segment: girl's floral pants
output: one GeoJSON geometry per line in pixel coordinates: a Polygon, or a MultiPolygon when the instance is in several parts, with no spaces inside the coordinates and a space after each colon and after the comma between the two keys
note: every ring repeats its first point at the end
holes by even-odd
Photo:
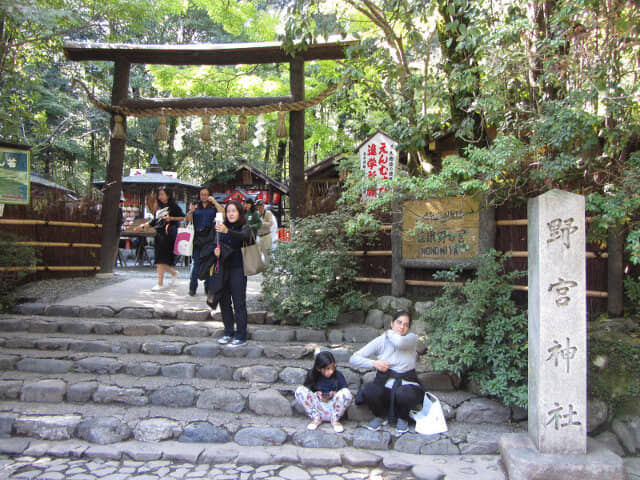
{"type": "Polygon", "coordinates": [[[347,387],[336,392],[333,398],[326,402],[319,399],[316,393],[303,386],[301,386],[296,389],[295,396],[297,401],[304,409],[307,415],[313,420],[319,418],[323,421],[327,422],[332,421],[337,421],[342,417],[353,400],[353,396],[347,387]]]}

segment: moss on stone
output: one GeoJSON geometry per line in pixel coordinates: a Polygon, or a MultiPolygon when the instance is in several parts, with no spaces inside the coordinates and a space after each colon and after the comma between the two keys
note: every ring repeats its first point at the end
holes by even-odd
{"type": "Polygon", "coordinates": [[[589,397],[605,401],[613,412],[613,416],[640,415],[640,327],[637,321],[632,319],[608,319],[594,322],[589,325],[588,380],[589,397]]]}

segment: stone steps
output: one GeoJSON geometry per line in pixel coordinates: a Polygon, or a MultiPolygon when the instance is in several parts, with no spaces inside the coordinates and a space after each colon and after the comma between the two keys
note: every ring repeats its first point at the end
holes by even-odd
{"type": "MultiPolygon", "coordinates": [[[[170,356],[137,354],[103,355],[62,352],[22,351],[15,353],[9,350],[0,350],[0,379],[15,378],[25,378],[30,374],[60,378],[64,375],[73,374],[88,374],[101,382],[105,377],[112,378],[116,375],[133,377],[133,382],[154,381],[151,377],[163,377],[188,381],[201,379],[225,381],[229,380],[244,381],[249,383],[270,384],[281,383],[291,385],[303,384],[311,359],[289,360],[265,358],[257,366],[255,359],[246,357],[234,358],[221,357],[203,358],[186,355],[170,356]]],[[[338,364],[350,387],[357,392],[363,377],[357,370],[345,364],[338,364]]],[[[429,371],[422,375],[428,383],[432,375],[429,371]]],[[[366,379],[373,376],[368,371],[366,379]]]]}
{"type": "MultiPolygon", "coordinates": [[[[99,335],[150,336],[157,335],[180,336],[191,338],[210,337],[218,338],[222,336],[223,325],[221,321],[209,318],[205,321],[161,319],[93,319],[85,318],[51,317],[8,315],[0,315],[0,332],[30,332],[40,334],[50,334],[61,333],[75,336],[93,334],[99,335]]],[[[249,324],[249,335],[266,341],[297,342],[366,343],[380,334],[381,330],[362,325],[347,325],[337,326],[327,330],[315,330],[296,326],[249,324]]]]}
{"type": "MultiPolygon", "coordinates": [[[[480,400],[470,393],[454,391],[450,376],[421,370],[420,378],[430,391],[437,391],[450,424],[449,433],[428,437],[412,433],[396,437],[394,428],[389,426],[376,433],[361,427],[372,418],[368,408],[352,405],[344,418],[345,432],[338,436],[327,423],[315,432],[306,430],[308,420],[295,404],[293,393],[302,382],[316,352],[320,349],[331,349],[354,394],[362,383],[373,377],[373,372],[361,372],[347,364],[352,353],[381,332],[365,325],[343,325],[327,331],[316,331],[293,326],[256,324],[249,325],[249,345],[234,348],[218,345],[217,340],[222,334],[222,324],[210,318],[202,321],[174,318],[91,318],[30,315],[0,315],[0,434],[49,442],[88,441],[92,444],[119,442],[139,444],[142,451],[167,444],[186,444],[196,438],[203,442],[204,449],[219,442],[238,446],[271,445],[294,448],[344,448],[451,455],[472,453],[497,454],[499,434],[521,430],[520,426],[507,423],[513,416],[511,410],[497,405],[477,405],[475,410],[466,407],[480,400]],[[473,418],[479,407],[493,413],[473,418]],[[495,424],[474,425],[470,422],[486,422],[495,424]]],[[[60,315],[60,310],[52,309],[48,313],[60,315]]],[[[95,445],[106,450],[110,445],[95,445]]]]}
{"type": "Polygon", "coordinates": [[[14,375],[3,373],[0,383],[0,398],[4,400],[20,400],[30,402],[44,402],[57,403],[68,402],[82,404],[115,404],[138,406],[180,408],[195,407],[207,410],[220,410],[238,413],[244,410],[250,410],[262,415],[285,416],[292,416],[293,393],[299,384],[286,384],[281,382],[265,383],[248,382],[244,379],[232,380],[214,380],[199,378],[182,379],[161,376],[147,377],[143,381],[139,378],[123,374],[97,376],[90,374],[71,373],[44,376],[40,374],[25,372],[14,372],[14,375]]]}
{"type": "MultiPolygon", "coordinates": [[[[405,453],[350,448],[336,449],[312,449],[287,445],[246,448],[235,443],[201,444],[167,441],[153,444],[135,441],[127,441],[106,445],[100,445],[79,440],[59,441],[47,441],[21,437],[0,439],[0,454],[19,456],[23,459],[36,458],[51,459],[52,465],[60,461],[56,457],[83,458],[93,463],[122,461],[129,465],[143,465],[154,471],[157,464],[164,466],[171,462],[205,465],[249,465],[261,471],[271,472],[274,466],[290,464],[299,465],[304,468],[363,467],[383,467],[390,470],[404,471],[413,470],[414,475],[424,472],[442,471],[449,478],[459,480],[475,479],[490,480],[504,480],[506,477],[500,464],[500,457],[483,455],[451,456],[428,456],[405,453]]],[[[304,471],[289,466],[286,478],[305,478],[304,471]]],[[[103,465],[93,465],[97,474],[103,465]]],[[[34,464],[36,473],[40,473],[41,466],[34,464]]],[[[130,478],[124,475],[116,478],[130,478]]]]}
{"type": "Polygon", "coordinates": [[[255,361],[279,358],[289,360],[311,359],[319,348],[331,350],[339,363],[347,362],[352,353],[358,349],[361,344],[338,344],[264,341],[255,341],[250,339],[246,345],[238,347],[221,346],[215,338],[196,340],[185,337],[152,336],[146,337],[124,337],[120,335],[103,336],[91,335],[75,338],[68,335],[48,334],[44,339],[41,334],[19,333],[5,333],[0,336],[0,351],[10,355],[14,351],[25,351],[34,350],[50,352],[58,352],[104,354],[128,354],[161,355],[169,357],[175,357],[183,355],[204,358],[224,357],[231,358],[251,358],[255,361]]]}
{"type": "Polygon", "coordinates": [[[1,434],[10,432],[15,436],[54,441],[78,439],[98,444],[106,444],[134,439],[139,441],[152,443],[176,440],[180,442],[212,444],[232,442],[241,446],[289,445],[308,448],[341,448],[350,447],[376,450],[437,455],[497,454],[499,437],[505,433],[522,432],[516,425],[474,424],[450,422],[448,433],[430,436],[408,433],[398,436],[390,425],[375,433],[362,427],[360,422],[344,419],[345,433],[336,434],[327,422],[316,431],[305,430],[309,420],[301,416],[279,418],[249,413],[213,412],[195,408],[173,409],[160,408],[151,410],[146,407],[106,405],[90,407],[66,404],[15,402],[3,402],[4,412],[0,413],[1,434]]]}

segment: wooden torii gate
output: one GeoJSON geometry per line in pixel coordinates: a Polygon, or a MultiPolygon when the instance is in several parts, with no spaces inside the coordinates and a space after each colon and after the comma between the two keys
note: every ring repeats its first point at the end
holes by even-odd
{"type": "MultiPolygon", "coordinates": [[[[114,61],[114,70],[111,106],[131,109],[140,108],[212,108],[257,107],[304,100],[304,62],[314,60],[332,60],[345,58],[345,48],[356,41],[343,41],[311,45],[304,51],[292,57],[285,52],[280,42],[224,44],[178,45],[149,45],[113,44],[86,42],[64,42],[64,52],[69,61],[114,61]],[[290,63],[290,97],[237,98],[205,97],[174,99],[132,99],[128,97],[130,68],[132,63],[174,65],[220,65],[290,63]]],[[[116,138],[112,135],[110,142],[110,152],[105,179],[105,185],[102,222],[103,226],[103,238],[100,256],[100,265],[102,273],[111,273],[115,262],[119,240],[118,223],[118,205],[121,191],[126,138],[116,138]]],[[[289,111],[289,156],[291,217],[298,217],[304,204],[305,191],[304,182],[304,109],[289,111]]],[[[126,115],[120,115],[126,131],[126,115]]],[[[117,115],[112,112],[112,127],[117,115]]]]}

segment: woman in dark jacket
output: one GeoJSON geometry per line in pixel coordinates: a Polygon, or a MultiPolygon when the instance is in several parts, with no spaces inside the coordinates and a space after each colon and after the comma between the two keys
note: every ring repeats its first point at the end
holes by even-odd
{"type": "MultiPolygon", "coordinates": [[[[180,207],[176,204],[170,192],[164,187],[160,187],[157,192],[156,197],[157,208],[154,213],[154,218],[147,224],[155,228],[156,232],[154,243],[154,259],[157,269],[157,285],[150,290],[155,291],[159,291],[166,288],[163,283],[165,272],[169,272],[173,276],[169,286],[173,286],[178,275],[178,271],[173,268],[175,257],[173,251],[179,223],[184,220],[184,214],[180,207]]],[[[140,226],[135,229],[139,230],[143,227],[140,226]]]]}
{"type": "Polygon", "coordinates": [[[241,248],[251,238],[251,229],[247,224],[244,210],[241,204],[235,201],[231,201],[225,205],[225,223],[216,224],[215,229],[219,234],[219,244],[214,251],[216,257],[220,259],[221,275],[217,276],[222,280],[210,283],[209,297],[216,296],[219,300],[224,326],[224,335],[218,342],[233,347],[245,345],[247,340],[246,277],[244,273],[243,259],[241,248]]]}

